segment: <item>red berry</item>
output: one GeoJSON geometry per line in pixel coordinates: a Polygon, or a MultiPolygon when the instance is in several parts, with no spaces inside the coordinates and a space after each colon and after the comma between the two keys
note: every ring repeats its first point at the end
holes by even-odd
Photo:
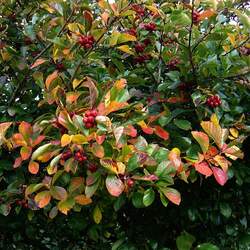
{"type": "Polygon", "coordinates": [[[194,24],[198,24],[200,20],[199,21],[200,13],[194,10],[193,13],[192,17],[193,21],[194,24]]]}
{"type": "Polygon", "coordinates": [[[141,25],[142,28],[146,30],[151,32],[156,30],[156,24],[152,22],[150,23],[145,23],[141,25]]]}
{"type": "Polygon", "coordinates": [[[91,112],[92,116],[96,117],[98,113],[96,109],[93,109],[91,112]]]}
{"type": "Polygon", "coordinates": [[[137,33],[136,29],[132,28],[132,29],[127,30],[127,33],[133,36],[136,36],[137,34],[137,33]]]}
{"type": "Polygon", "coordinates": [[[85,113],[85,117],[86,115],[87,117],[91,115],[91,111],[89,110],[88,109],[85,113]]]}
{"type": "Polygon", "coordinates": [[[91,36],[83,36],[83,35],[79,37],[78,43],[83,47],[88,49],[92,47],[94,43],[94,37],[90,35],[91,36]]]}
{"type": "Polygon", "coordinates": [[[137,4],[133,4],[132,6],[132,10],[134,10],[137,14],[137,15],[142,17],[143,16],[145,15],[145,9],[141,6],[137,4]]]}
{"type": "Polygon", "coordinates": [[[143,42],[145,46],[149,46],[147,45],[151,44],[151,40],[148,38],[143,41],[143,42]]]}
{"type": "Polygon", "coordinates": [[[86,129],[87,128],[88,129],[92,127],[92,124],[88,122],[85,124],[86,129]]]}
{"type": "Polygon", "coordinates": [[[56,65],[56,69],[59,71],[64,71],[65,69],[64,65],[62,64],[64,63],[57,63],[56,65]]]}
{"type": "Polygon", "coordinates": [[[87,123],[88,121],[88,117],[84,117],[83,120],[84,123],[87,123]]]}
{"type": "Polygon", "coordinates": [[[90,117],[87,117],[89,123],[94,123],[95,119],[93,116],[88,116],[90,117]]]}
{"type": "Polygon", "coordinates": [[[135,44],[135,51],[138,53],[140,53],[144,51],[145,47],[145,45],[140,43],[136,43],[138,44],[135,44]]]}
{"type": "Polygon", "coordinates": [[[134,180],[133,180],[129,178],[127,181],[127,183],[128,187],[132,187],[134,184],[134,180]]]}

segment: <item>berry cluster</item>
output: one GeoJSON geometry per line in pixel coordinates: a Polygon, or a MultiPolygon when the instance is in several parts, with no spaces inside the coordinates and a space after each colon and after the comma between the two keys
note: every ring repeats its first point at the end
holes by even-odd
{"type": "Polygon", "coordinates": [[[132,28],[128,30],[125,32],[133,36],[137,36],[137,32],[135,28],[132,28]]]}
{"type": "Polygon", "coordinates": [[[180,65],[180,60],[176,58],[174,58],[170,60],[167,64],[168,68],[171,70],[176,70],[178,65],[179,63],[180,65]]]}
{"type": "Polygon", "coordinates": [[[98,167],[97,168],[96,164],[92,163],[89,163],[88,168],[88,169],[91,173],[95,173],[97,171],[98,167]]]}
{"type": "Polygon", "coordinates": [[[138,53],[142,53],[144,50],[146,46],[144,43],[136,43],[135,46],[135,51],[138,53]]]}
{"type": "Polygon", "coordinates": [[[74,157],[76,161],[80,162],[81,163],[87,160],[87,157],[83,151],[79,151],[77,152],[76,152],[74,157]]]}
{"type": "Polygon", "coordinates": [[[220,97],[216,95],[209,97],[206,102],[209,107],[214,108],[221,105],[222,102],[221,101],[220,97]]]}
{"type": "Polygon", "coordinates": [[[133,187],[135,183],[135,181],[127,175],[121,174],[119,174],[119,177],[121,181],[126,183],[129,188],[133,187]]]}
{"type": "Polygon", "coordinates": [[[193,18],[193,22],[196,26],[198,24],[200,20],[199,19],[200,15],[199,12],[195,11],[193,11],[192,20],[193,18]]]}
{"type": "Polygon", "coordinates": [[[72,157],[72,153],[71,150],[68,149],[68,150],[62,153],[61,158],[61,159],[65,161],[72,157]]]}
{"type": "Polygon", "coordinates": [[[130,178],[128,180],[127,178],[127,183],[128,187],[131,187],[129,188],[133,187],[134,183],[134,180],[130,178]]]}
{"type": "Polygon", "coordinates": [[[61,72],[62,71],[66,70],[65,69],[64,64],[62,63],[56,63],[56,69],[61,72]]]}
{"type": "Polygon", "coordinates": [[[79,40],[78,41],[79,44],[86,49],[88,49],[92,47],[94,43],[94,41],[95,41],[93,36],[89,35],[83,36],[84,35],[80,36],[79,40]]]}
{"type": "Polygon", "coordinates": [[[147,38],[143,40],[143,44],[146,46],[150,45],[151,44],[151,40],[148,38],[147,38]]]}
{"type": "Polygon", "coordinates": [[[132,6],[132,10],[134,10],[138,16],[143,17],[145,14],[145,9],[141,6],[137,4],[133,4],[132,6]]]}
{"type": "Polygon", "coordinates": [[[83,121],[85,125],[85,126],[87,129],[91,128],[95,126],[95,119],[98,114],[97,110],[95,109],[91,110],[89,110],[85,112],[85,118],[84,116],[83,121]]]}
{"type": "Polygon", "coordinates": [[[16,204],[25,208],[28,208],[28,204],[26,200],[18,200],[17,199],[16,204]]]}
{"type": "Polygon", "coordinates": [[[134,60],[135,63],[141,64],[150,59],[150,56],[148,55],[142,55],[135,57],[134,60]]]}
{"type": "Polygon", "coordinates": [[[146,30],[151,32],[156,30],[156,24],[152,22],[148,23],[145,23],[141,25],[142,28],[146,30]]]}

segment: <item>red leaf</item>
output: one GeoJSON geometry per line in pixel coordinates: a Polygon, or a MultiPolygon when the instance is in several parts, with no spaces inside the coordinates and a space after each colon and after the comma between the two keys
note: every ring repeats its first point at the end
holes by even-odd
{"type": "Polygon", "coordinates": [[[38,136],[32,143],[33,148],[34,147],[42,142],[45,138],[45,136],[43,135],[38,136]]]}
{"type": "Polygon", "coordinates": [[[21,122],[21,123],[18,128],[20,134],[22,134],[26,142],[28,142],[28,141],[31,136],[33,132],[33,130],[31,124],[30,124],[27,122],[21,122]]]}
{"type": "Polygon", "coordinates": [[[137,131],[133,126],[129,124],[125,129],[124,131],[126,135],[128,135],[132,137],[136,137],[137,135],[137,131]]]}
{"type": "Polygon", "coordinates": [[[156,135],[165,140],[168,140],[169,138],[169,133],[163,129],[163,128],[159,126],[155,126],[155,131],[154,131],[156,135]]]}
{"type": "Polygon", "coordinates": [[[221,169],[216,167],[212,167],[212,170],[215,178],[218,183],[222,186],[227,182],[228,178],[227,173],[226,173],[221,169]]]}
{"type": "Polygon", "coordinates": [[[32,69],[46,62],[48,60],[41,58],[37,59],[34,63],[34,64],[31,65],[30,69],[32,69]]]}
{"type": "Polygon", "coordinates": [[[154,132],[153,128],[149,127],[144,121],[139,121],[141,122],[138,122],[139,127],[140,126],[144,133],[149,134],[153,134],[154,132]]]}
{"type": "Polygon", "coordinates": [[[125,187],[122,181],[114,175],[109,175],[106,179],[106,185],[107,189],[111,195],[116,197],[120,196],[120,195],[123,191],[125,187]]]}
{"type": "Polygon", "coordinates": [[[207,177],[211,176],[213,173],[207,162],[204,161],[200,163],[195,163],[194,166],[197,172],[198,172],[206,176],[207,177]]]}
{"type": "Polygon", "coordinates": [[[22,159],[23,158],[19,157],[15,159],[15,162],[13,166],[14,168],[18,168],[21,164],[22,163],[22,159]]]}

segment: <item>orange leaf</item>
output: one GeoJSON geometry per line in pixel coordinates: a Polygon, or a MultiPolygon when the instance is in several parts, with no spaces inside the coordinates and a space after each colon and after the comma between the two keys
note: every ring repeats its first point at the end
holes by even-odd
{"type": "Polygon", "coordinates": [[[200,163],[195,163],[194,166],[196,170],[196,171],[206,176],[207,177],[211,176],[213,173],[209,166],[207,162],[204,161],[200,163]]]}
{"type": "Polygon", "coordinates": [[[23,158],[19,157],[15,159],[15,164],[14,162],[13,168],[17,168],[21,165],[22,161],[22,159],[23,158]]]}
{"type": "Polygon", "coordinates": [[[21,156],[22,160],[26,160],[30,157],[32,152],[32,148],[30,147],[22,147],[20,151],[21,156]]]}
{"type": "Polygon", "coordinates": [[[33,132],[33,130],[31,124],[27,123],[29,122],[24,122],[25,121],[21,122],[21,123],[18,128],[20,134],[22,134],[26,142],[28,142],[33,132]]]}
{"type": "Polygon", "coordinates": [[[39,170],[39,164],[36,162],[30,162],[28,166],[28,169],[31,174],[37,174],[39,170]]]}
{"type": "Polygon", "coordinates": [[[137,135],[137,130],[130,124],[125,128],[124,132],[125,134],[131,136],[132,137],[136,137],[137,135]]]}
{"type": "Polygon", "coordinates": [[[105,108],[104,115],[107,115],[111,113],[119,110],[129,105],[128,104],[127,102],[123,102],[111,101],[109,105],[106,107],[105,108]]]}
{"type": "Polygon", "coordinates": [[[92,203],[92,199],[88,197],[87,197],[84,195],[79,195],[75,197],[76,204],[77,203],[81,205],[87,205],[92,203]]]}
{"type": "Polygon", "coordinates": [[[58,76],[58,72],[56,69],[54,72],[47,77],[45,84],[46,88],[49,89],[50,85],[58,76]]]}
{"type": "Polygon", "coordinates": [[[165,189],[161,189],[161,190],[166,197],[173,203],[177,205],[179,205],[181,201],[181,196],[179,192],[175,189],[171,188],[163,188],[165,189]]]}
{"type": "Polygon", "coordinates": [[[94,143],[91,148],[94,155],[99,158],[103,158],[104,156],[104,150],[103,146],[99,145],[98,143],[94,143]]]}
{"type": "Polygon", "coordinates": [[[212,10],[206,10],[204,11],[198,15],[198,20],[200,21],[206,19],[204,18],[208,18],[216,14],[217,13],[212,10]]]}
{"type": "Polygon", "coordinates": [[[34,141],[33,139],[32,146],[33,147],[34,147],[41,143],[45,138],[45,136],[43,135],[38,136],[34,141]]]}
{"type": "Polygon", "coordinates": [[[13,143],[15,147],[20,146],[27,146],[27,144],[24,139],[22,134],[18,133],[17,133],[13,135],[12,138],[13,143]]]}
{"type": "Polygon", "coordinates": [[[48,205],[51,199],[51,196],[49,191],[43,191],[39,193],[35,196],[35,198],[34,199],[37,204],[39,208],[42,208],[48,205]]]}
{"type": "Polygon", "coordinates": [[[34,63],[35,64],[32,64],[30,68],[32,69],[46,62],[48,60],[41,58],[37,59],[34,63]]]}
{"type": "Polygon", "coordinates": [[[95,139],[98,144],[101,145],[104,141],[106,137],[106,135],[95,135],[95,139]]]}
{"type": "Polygon", "coordinates": [[[228,167],[230,164],[230,163],[225,157],[220,155],[216,155],[214,158],[214,159],[217,163],[223,170],[225,172],[227,172],[228,168],[228,167]]]}
{"type": "Polygon", "coordinates": [[[155,131],[154,129],[155,134],[165,140],[168,140],[169,138],[169,133],[163,129],[163,128],[159,126],[155,126],[155,131]]]}

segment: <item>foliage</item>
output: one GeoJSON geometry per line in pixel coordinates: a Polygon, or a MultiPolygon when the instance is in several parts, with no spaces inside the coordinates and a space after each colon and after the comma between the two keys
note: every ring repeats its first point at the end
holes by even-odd
{"type": "MultiPolygon", "coordinates": [[[[70,216],[72,211],[90,214],[97,227],[109,220],[111,206],[116,212],[111,221],[119,220],[118,212],[124,205],[147,209],[159,208],[159,200],[165,208],[169,202],[179,206],[187,197],[186,188],[204,180],[214,186],[212,178],[223,187],[234,175],[240,185],[248,172],[231,166],[233,161],[243,157],[240,147],[249,131],[249,75],[249,12],[243,3],[232,1],[193,1],[189,4],[175,1],[133,1],[121,0],[111,3],[104,1],[56,1],[8,1],[0,7],[3,18],[0,24],[1,39],[0,48],[2,69],[0,111],[2,115],[0,127],[0,141],[2,158],[0,162],[1,186],[1,198],[0,213],[6,216],[11,213],[23,213],[26,209],[29,219],[35,218],[42,212],[51,219],[56,219],[58,212],[70,216]]],[[[183,244],[191,247],[195,240],[189,233],[184,233],[176,239],[178,249],[183,244]]],[[[232,212],[228,201],[218,205],[223,216],[229,218],[232,212]]],[[[207,249],[203,245],[196,249],[207,249]]],[[[187,204],[188,212],[193,209],[187,204]]],[[[94,230],[92,239],[98,233],[94,230]]]]}

